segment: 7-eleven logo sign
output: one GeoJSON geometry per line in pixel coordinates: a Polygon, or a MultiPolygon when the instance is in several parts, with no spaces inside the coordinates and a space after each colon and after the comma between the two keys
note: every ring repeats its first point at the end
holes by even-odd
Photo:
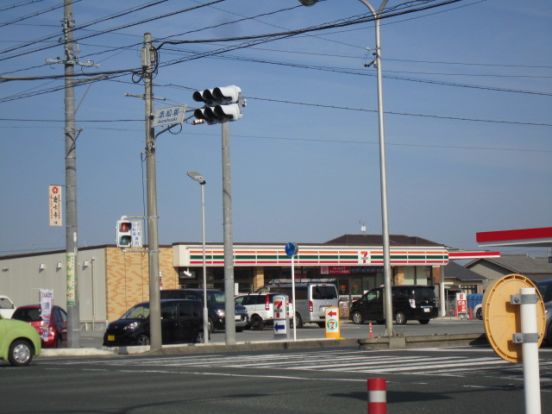
{"type": "Polygon", "coordinates": [[[361,250],[359,251],[358,252],[358,264],[361,265],[367,265],[371,264],[371,258],[370,251],[366,250],[361,250]]]}

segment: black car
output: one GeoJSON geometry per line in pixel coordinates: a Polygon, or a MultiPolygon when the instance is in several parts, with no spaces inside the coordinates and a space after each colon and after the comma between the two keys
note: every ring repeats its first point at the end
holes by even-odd
{"type": "Polygon", "coordinates": [[[552,278],[551,280],[541,281],[537,283],[540,292],[542,296],[546,312],[546,320],[544,340],[546,342],[550,345],[552,345],[552,278]]]}
{"type": "MultiPolygon", "coordinates": [[[[166,300],[160,300],[161,308],[161,320],[162,340],[163,344],[190,342],[203,342],[203,327],[202,306],[200,301],[193,299],[176,299],[166,300]]],[[[109,324],[104,335],[103,346],[150,345],[150,314],[149,301],[135,305],[131,308],[119,319],[109,324]]]]}
{"type": "MultiPolygon", "coordinates": [[[[392,295],[393,318],[396,324],[405,324],[409,320],[417,320],[423,324],[427,324],[430,320],[438,315],[438,310],[436,303],[434,288],[433,286],[395,286],[391,287],[392,295]]],[[[382,324],[385,319],[383,313],[383,304],[384,290],[381,286],[380,288],[371,289],[358,300],[354,301],[351,306],[350,318],[355,324],[360,324],[366,321],[375,321],[382,324]]]]}
{"type": "MultiPolygon", "coordinates": [[[[216,289],[207,289],[207,301],[209,324],[209,334],[216,330],[224,330],[225,324],[225,295],[223,291],[216,289]]],[[[186,288],[184,289],[170,289],[161,291],[161,299],[190,298],[200,300],[203,304],[203,289],[186,288]]],[[[249,322],[246,308],[243,305],[235,304],[235,323],[236,331],[240,332],[248,326],[249,322]]]]}

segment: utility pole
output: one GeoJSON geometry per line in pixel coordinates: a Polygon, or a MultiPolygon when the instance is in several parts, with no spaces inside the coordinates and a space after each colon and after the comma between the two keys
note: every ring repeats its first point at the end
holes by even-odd
{"type": "Polygon", "coordinates": [[[72,0],[64,0],[64,16],[63,25],[65,52],[64,68],[65,80],[65,172],[66,194],[66,283],[67,287],[66,294],[68,318],[67,335],[68,348],[80,348],[80,322],[79,309],[78,286],[77,253],[78,253],[77,234],[76,181],[76,148],[77,132],[75,128],[74,97],[73,82],[74,66],[76,62],[73,47],[73,32],[74,22],[72,14],[72,0]]]}
{"type": "Polygon", "coordinates": [[[232,226],[231,170],[229,132],[229,126],[228,122],[221,123],[222,147],[222,160],[223,182],[223,220],[224,242],[224,275],[225,297],[225,340],[227,345],[232,345],[236,344],[235,325],[234,278],[234,264],[233,249],[232,226]]]}
{"type": "Polygon", "coordinates": [[[150,351],[160,350],[162,345],[159,276],[159,260],[158,227],[156,176],[155,145],[155,132],[152,125],[153,115],[153,93],[152,78],[154,67],[157,63],[157,56],[152,45],[152,37],[150,33],[145,33],[142,54],[142,65],[145,90],[144,98],[145,102],[145,143],[147,186],[147,212],[149,282],[150,328],[150,351]]]}

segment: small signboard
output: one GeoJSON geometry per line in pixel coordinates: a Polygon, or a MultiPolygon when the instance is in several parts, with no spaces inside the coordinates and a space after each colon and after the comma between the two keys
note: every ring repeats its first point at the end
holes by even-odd
{"type": "Polygon", "coordinates": [[[275,338],[280,338],[283,336],[287,337],[288,329],[288,295],[277,295],[273,297],[273,311],[274,317],[273,330],[275,338]]]}
{"type": "Polygon", "coordinates": [[[142,220],[132,220],[131,233],[132,238],[131,243],[131,247],[136,248],[142,248],[143,246],[143,239],[142,220]]]}
{"type": "Polygon", "coordinates": [[[183,123],[186,110],[186,105],[181,105],[183,106],[178,106],[165,108],[157,110],[154,114],[154,118],[152,123],[152,127],[164,126],[168,126],[176,124],[181,124],[183,123]]]}
{"type": "Polygon", "coordinates": [[[62,185],[49,185],[49,226],[63,226],[62,213],[62,185]]]}
{"type": "Polygon", "coordinates": [[[325,323],[326,329],[325,336],[326,338],[339,339],[341,338],[340,332],[339,321],[339,311],[338,307],[334,306],[330,306],[325,309],[325,323]]]}

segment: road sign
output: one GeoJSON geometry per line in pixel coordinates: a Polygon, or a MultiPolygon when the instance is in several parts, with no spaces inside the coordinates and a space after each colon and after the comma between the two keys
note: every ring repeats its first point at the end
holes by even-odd
{"type": "Polygon", "coordinates": [[[339,308],[334,306],[330,306],[325,309],[325,323],[326,327],[325,336],[327,338],[340,339],[341,337],[340,333],[339,320],[339,308]]]}
{"type": "Polygon", "coordinates": [[[296,255],[298,251],[298,249],[297,244],[292,242],[288,242],[285,246],[286,255],[291,257],[296,255]]]}
{"type": "Polygon", "coordinates": [[[545,312],[543,300],[535,284],[528,278],[522,275],[516,274],[511,274],[501,278],[486,290],[483,300],[483,315],[485,331],[489,342],[497,355],[503,359],[510,362],[518,363],[522,361],[522,344],[514,343],[513,338],[514,334],[521,332],[521,328],[520,305],[512,304],[512,295],[519,295],[522,288],[535,288],[538,299],[537,304],[537,321],[538,345],[540,346],[544,336],[545,320],[545,312]]]}
{"type": "Polygon", "coordinates": [[[167,126],[175,124],[181,124],[183,123],[186,110],[186,106],[177,106],[173,107],[170,107],[157,110],[154,114],[154,118],[152,124],[153,127],[163,126],[167,126]]]}
{"type": "Polygon", "coordinates": [[[275,295],[273,298],[273,315],[274,321],[273,326],[274,338],[280,338],[283,336],[287,337],[288,329],[288,314],[287,310],[288,306],[288,299],[287,295],[275,295]]]}
{"type": "Polygon", "coordinates": [[[63,226],[62,213],[62,185],[49,185],[49,226],[63,226]]]}

